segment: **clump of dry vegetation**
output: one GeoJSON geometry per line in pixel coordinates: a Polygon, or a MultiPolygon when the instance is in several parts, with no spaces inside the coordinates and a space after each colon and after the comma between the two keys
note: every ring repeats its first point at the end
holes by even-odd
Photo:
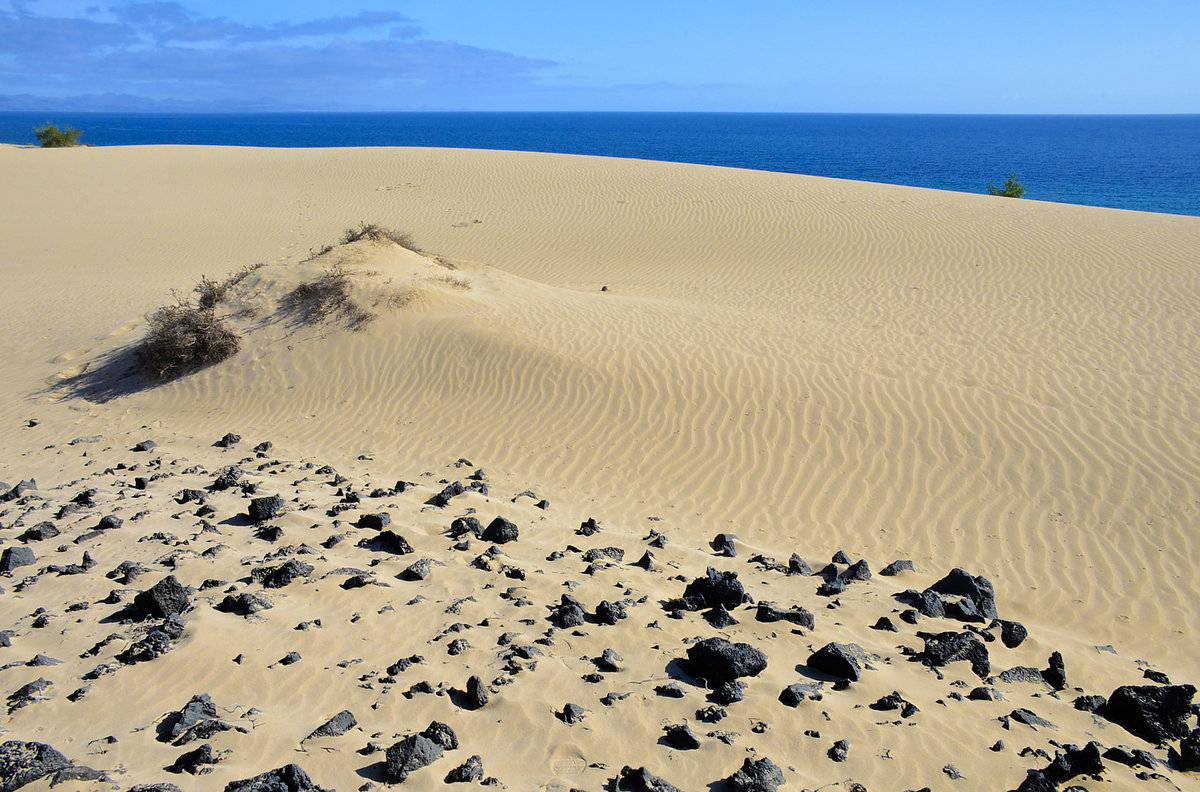
{"type": "Polygon", "coordinates": [[[145,378],[159,382],[166,382],[233,356],[240,349],[240,335],[230,327],[224,319],[216,315],[216,306],[226,300],[231,290],[262,264],[242,268],[219,282],[203,276],[193,290],[195,297],[177,295],[174,304],[161,307],[147,316],[147,334],[135,351],[136,368],[145,378]]]}
{"type": "Polygon", "coordinates": [[[375,314],[363,308],[354,301],[350,293],[350,276],[340,264],[328,268],[323,275],[312,281],[298,285],[282,299],[281,304],[284,310],[294,314],[305,324],[318,324],[337,316],[352,330],[359,330],[375,318],[375,314]]]}
{"type": "Polygon", "coordinates": [[[392,242],[410,250],[417,250],[412,239],[411,235],[385,228],[376,224],[368,224],[361,221],[358,226],[347,229],[342,240],[342,244],[349,244],[364,239],[376,243],[392,242]]]}

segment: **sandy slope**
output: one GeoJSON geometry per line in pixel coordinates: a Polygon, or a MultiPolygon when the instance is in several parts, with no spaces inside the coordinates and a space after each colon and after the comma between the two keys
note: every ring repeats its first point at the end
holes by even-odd
{"type": "Polygon", "coordinates": [[[161,147],[45,151],[0,147],[2,260],[0,390],[0,478],[62,484],[80,474],[77,458],[38,451],[78,436],[152,427],[156,436],[208,439],[230,430],[272,439],[282,452],[343,464],[368,453],[378,470],[412,471],[466,455],[516,491],[530,485],[554,504],[637,527],[652,515],[696,544],[722,529],[777,557],[789,547],[822,559],[842,547],[880,563],[903,556],[932,571],[961,566],[995,580],[1005,613],[1057,638],[1103,676],[1093,645],[1112,643],[1123,656],[1147,658],[1177,678],[1200,678],[1194,644],[1200,588],[1195,571],[1200,435],[1200,220],[696,166],[531,154],[408,149],[274,150],[161,147]],[[55,387],[138,337],[140,316],[199,278],[261,261],[243,300],[260,311],[237,358],[173,384],[94,404],[55,387]],[[300,328],[271,318],[272,298],[332,261],[344,261],[380,317],[362,332],[300,328]],[[446,258],[454,272],[406,251],[360,244],[299,264],[360,219],[409,231],[419,247],[446,258]]]}

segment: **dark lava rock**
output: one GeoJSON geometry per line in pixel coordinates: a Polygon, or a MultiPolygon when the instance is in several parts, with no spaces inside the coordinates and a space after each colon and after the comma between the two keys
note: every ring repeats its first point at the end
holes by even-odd
{"type": "Polygon", "coordinates": [[[711,705],[695,711],[697,719],[704,723],[715,724],[727,717],[728,713],[724,708],[711,705]]]}
{"type": "Polygon", "coordinates": [[[165,722],[166,726],[166,740],[175,740],[190,728],[205,719],[217,717],[216,706],[207,694],[197,694],[179,711],[168,716],[165,722]]]}
{"type": "Polygon", "coordinates": [[[931,586],[929,590],[939,594],[965,596],[972,600],[981,614],[989,619],[997,619],[998,615],[995,603],[995,598],[993,585],[987,578],[980,576],[973,576],[959,568],[955,568],[946,576],[931,586]]]}
{"type": "Polygon", "coordinates": [[[834,555],[831,560],[833,564],[850,565],[852,562],[844,550],[839,550],[834,555]]]}
{"type": "Polygon", "coordinates": [[[211,486],[211,489],[218,491],[223,491],[236,487],[244,474],[242,470],[236,466],[230,466],[222,470],[211,486]]]}
{"type": "Polygon", "coordinates": [[[265,588],[272,589],[285,587],[298,578],[310,576],[314,570],[312,565],[297,560],[291,559],[278,566],[270,567],[266,566],[254,568],[251,572],[251,578],[265,588]]]}
{"type": "Polygon", "coordinates": [[[805,700],[820,701],[823,697],[823,683],[794,683],[783,690],[780,694],[779,701],[788,707],[795,707],[805,700]]]}
{"type": "Polygon", "coordinates": [[[668,725],[665,729],[664,741],[671,747],[680,750],[693,750],[701,747],[701,742],[698,736],[685,724],[683,725],[668,725]]]}
{"type": "Polygon", "coordinates": [[[1063,752],[1058,752],[1049,766],[1042,771],[1044,777],[1055,784],[1060,784],[1081,775],[1098,776],[1105,770],[1101,755],[1099,742],[1091,741],[1081,748],[1071,745],[1065,746],[1063,752]]]}
{"type": "Polygon", "coordinates": [[[599,670],[610,673],[620,672],[623,658],[611,648],[606,648],[602,653],[600,657],[593,661],[599,670]]]}
{"type": "Polygon", "coordinates": [[[573,703],[567,703],[561,712],[556,713],[556,717],[568,725],[573,725],[582,721],[585,717],[588,711],[582,707],[573,703]]]}
{"type": "Polygon", "coordinates": [[[563,594],[559,605],[554,607],[549,618],[553,624],[562,629],[568,629],[585,624],[585,612],[580,602],[568,594],[563,594]]]}
{"type": "Polygon", "coordinates": [[[1109,720],[1122,726],[1131,732],[1153,743],[1162,743],[1187,736],[1189,731],[1187,721],[1196,689],[1192,684],[1167,686],[1123,686],[1116,689],[1109,697],[1107,704],[1100,713],[1109,720]]]}
{"type": "Polygon", "coordinates": [[[1028,631],[1020,622],[1005,620],[997,620],[992,623],[991,627],[999,626],[1001,630],[1001,641],[1008,648],[1015,648],[1022,644],[1026,639],[1028,635],[1028,631]]]}
{"type": "Polygon", "coordinates": [[[443,754],[443,747],[422,734],[414,734],[407,736],[387,749],[385,764],[385,778],[388,783],[402,783],[414,771],[432,764],[443,754]]]}
{"type": "Polygon", "coordinates": [[[10,740],[0,744],[0,792],[11,792],[58,771],[71,767],[72,763],[61,753],[45,743],[10,740]]]}
{"type": "Polygon", "coordinates": [[[134,599],[134,606],[147,616],[157,618],[163,618],[184,613],[192,607],[191,599],[192,589],[181,584],[174,575],[168,575],[150,588],[139,593],[134,599]]]}
{"type": "Polygon", "coordinates": [[[763,652],[746,643],[733,643],[721,638],[709,638],[698,642],[689,647],[687,667],[688,671],[693,677],[705,680],[712,688],[723,682],[747,676],[755,676],[767,667],[767,657],[763,652]]]}
{"type": "Polygon", "coordinates": [[[490,694],[486,685],[478,675],[473,675],[467,680],[465,702],[467,708],[473,710],[477,710],[486,706],[490,698],[490,694]]]}
{"type": "Polygon", "coordinates": [[[391,522],[390,514],[385,512],[360,515],[356,523],[356,527],[380,531],[387,527],[391,522]]]}
{"type": "Polygon", "coordinates": [[[229,448],[241,442],[242,438],[240,435],[233,433],[228,433],[215,443],[218,447],[229,448]]]}
{"type": "Polygon", "coordinates": [[[1073,700],[1073,706],[1077,710],[1095,713],[1099,712],[1107,703],[1105,697],[1098,695],[1082,695],[1073,700]]]}
{"type": "Polygon", "coordinates": [[[389,553],[395,555],[403,555],[410,554],[415,551],[405,538],[389,530],[383,530],[374,536],[365,538],[359,541],[356,546],[376,551],[389,553]]]}
{"type": "Polygon", "coordinates": [[[846,761],[848,755],[849,743],[847,740],[843,739],[835,742],[826,753],[832,761],[840,763],[846,761]]]}
{"type": "Polygon", "coordinates": [[[917,707],[903,698],[897,690],[892,693],[877,700],[869,705],[870,709],[878,711],[891,711],[900,710],[902,717],[907,718],[920,711],[917,707]]]}
{"type": "Polygon", "coordinates": [[[1065,664],[1061,653],[1054,651],[1048,660],[1048,668],[1040,672],[1043,679],[1056,691],[1062,691],[1067,687],[1067,683],[1065,671],[1065,664]]]}
{"type": "Polygon", "coordinates": [[[1015,792],[1058,792],[1058,787],[1047,779],[1040,770],[1028,770],[1026,777],[1015,792]]]}
{"type": "Polygon", "coordinates": [[[313,783],[305,771],[297,765],[293,763],[244,780],[232,781],[225,786],[223,792],[333,792],[313,783]]]}
{"type": "Polygon", "coordinates": [[[46,521],[38,523],[24,531],[17,539],[23,542],[43,541],[60,535],[60,531],[52,522],[46,521]]]}
{"type": "Polygon", "coordinates": [[[466,488],[460,481],[455,481],[444,488],[443,490],[426,501],[426,504],[441,508],[449,504],[451,499],[466,492],[466,488]]]}
{"type": "Polygon", "coordinates": [[[601,530],[598,522],[593,518],[588,518],[587,520],[583,521],[578,529],[577,528],[576,534],[590,537],[601,530]]]}
{"type": "Polygon", "coordinates": [[[911,560],[896,560],[881,569],[879,573],[882,576],[894,576],[898,574],[902,571],[914,571],[915,567],[911,560]]]}
{"type": "Polygon", "coordinates": [[[6,547],[0,557],[0,574],[10,574],[19,567],[32,565],[36,564],[36,557],[31,547],[23,546],[6,547]]]}
{"type": "Polygon", "coordinates": [[[37,700],[43,692],[53,686],[52,682],[42,677],[19,688],[7,697],[9,714],[30,704],[37,700]]]}
{"type": "Polygon", "coordinates": [[[711,692],[709,697],[715,704],[726,706],[743,700],[746,687],[745,683],[738,680],[726,680],[716,685],[711,692]]]}
{"type": "Polygon", "coordinates": [[[459,517],[452,521],[449,531],[449,535],[453,538],[457,539],[469,535],[479,538],[483,532],[483,528],[478,519],[472,516],[466,517],[459,517]]]}
{"type": "Polygon", "coordinates": [[[844,644],[832,642],[813,653],[809,658],[806,665],[811,668],[841,679],[857,682],[860,678],[866,658],[866,652],[856,644],[844,644]]]}
{"type": "Polygon", "coordinates": [[[1151,753],[1142,749],[1133,749],[1126,746],[1116,746],[1108,749],[1102,754],[1103,758],[1114,761],[1129,767],[1144,767],[1153,769],[1158,766],[1159,762],[1151,753]]]}
{"type": "Polygon", "coordinates": [[[769,623],[783,621],[797,625],[812,630],[815,625],[814,615],[802,606],[796,606],[787,610],[783,610],[768,602],[760,602],[757,607],[756,620],[760,622],[769,623]]]}
{"type": "Polygon", "coordinates": [[[177,757],[173,764],[166,768],[169,772],[180,773],[187,773],[191,775],[196,775],[203,772],[201,765],[213,765],[218,763],[220,759],[216,756],[211,743],[205,743],[200,746],[177,757]]]}
{"type": "Polygon", "coordinates": [[[714,607],[719,604],[730,610],[751,600],[738,578],[737,573],[732,571],[719,571],[709,566],[704,577],[698,578],[688,584],[684,592],[684,599],[698,598],[702,603],[699,609],[705,607],[714,607]]]}
{"type": "Polygon", "coordinates": [[[710,547],[717,553],[724,556],[732,558],[737,556],[737,551],[735,543],[735,537],[729,534],[723,533],[719,533],[710,543],[710,547]]]}
{"type": "Polygon", "coordinates": [[[789,559],[788,566],[788,575],[794,575],[809,576],[813,575],[813,571],[808,563],[802,557],[795,553],[792,553],[789,559]]]}
{"type": "Polygon", "coordinates": [[[515,524],[503,517],[497,517],[484,529],[481,539],[494,544],[505,544],[509,542],[516,541],[519,537],[519,530],[515,524]]]}
{"type": "Polygon", "coordinates": [[[1012,711],[1007,717],[1020,723],[1033,727],[1052,728],[1056,728],[1053,723],[1041,717],[1032,711],[1025,708],[1019,708],[1012,711]]]}
{"type": "Polygon", "coordinates": [[[145,440],[136,444],[132,449],[133,452],[148,452],[158,447],[158,444],[152,440],[145,440]]]}
{"type": "MultiPolygon", "coordinates": [[[[134,664],[153,660],[170,651],[172,638],[171,633],[160,627],[155,627],[148,632],[145,637],[135,642],[123,651],[116,655],[116,659],[126,664],[134,664]]],[[[174,636],[178,637],[182,630],[174,636]]]]}
{"type": "Polygon", "coordinates": [[[417,561],[407,567],[400,573],[399,577],[404,580],[412,582],[426,580],[432,571],[433,563],[431,559],[426,558],[417,561]]]}
{"type": "Polygon", "coordinates": [[[681,698],[685,697],[686,693],[677,683],[672,682],[664,685],[655,686],[654,692],[659,696],[670,698],[681,698]]]}
{"type": "Polygon", "coordinates": [[[774,792],[786,782],[782,772],[769,758],[755,759],[747,757],[738,771],[727,780],[732,792],[774,792]]]}
{"type": "Polygon", "coordinates": [[[354,715],[348,710],[343,710],[308,735],[305,740],[315,739],[325,737],[335,737],[343,735],[350,729],[357,725],[357,721],[354,715]]]}
{"type": "Polygon", "coordinates": [[[421,735],[439,745],[445,750],[456,750],[459,746],[459,742],[456,734],[451,727],[444,723],[437,721],[432,721],[427,728],[421,732],[421,735]]]}
{"type": "Polygon", "coordinates": [[[872,629],[880,631],[897,632],[898,629],[888,616],[881,616],[871,628],[872,629]]]}
{"type": "Polygon", "coordinates": [[[253,498],[247,512],[249,519],[256,523],[262,523],[274,519],[280,515],[284,506],[284,500],[278,495],[253,498]]]}
{"type": "Polygon", "coordinates": [[[716,629],[724,629],[740,623],[723,605],[718,605],[708,610],[704,615],[705,620],[716,629]]]}
{"type": "Polygon", "coordinates": [[[997,677],[1001,682],[1010,683],[1024,683],[1041,685],[1046,683],[1041,673],[1038,669],[1029,666],[1017,666],[1001,672],[997,677]]]}
{"type": "Polygon", "coordinates": [[[595,614],[596,619],[599,623],[607,625],[615,625],[621,620],[627,618],[627,614],[625,606],[619,602],[614,603],[607,600],[602,600],[597,606],[595,614]]]}
{"type": "Polygon", "coordinates": [[[248,593],[234,594],[228,595],[219,603],[215,606],[217,610],[242,616],[248,616],[273,607],[273,603],[263,595],[248,593]]]}
{"type": "Polygon", "coordinates": [[[986,686],[981,686],[972,689],[967,697],[969,700],[978,701],[1001,701],[1005,698],[994,688],[986,686]]]}
{"type": "Polygon", "coordinates": [[[1146,668],[1143,672],[1143,677],[1151,681],[1164,685],[1170,685],[1171,681],[1169,677],[1166,673],[1157,670],[1146,668]]]}
{"type": "Polygon", "coordinates": [[[621,770],[615,785],[617,792],[681,792],[678,788],[661,778],[653,775],[644,767],[634,769],[625,765],[621,770]]]}
{"type": "Polygon", "coordinates": [[[971,633],[942,632],[931,636],[923,635],[925,646],[919,657],[924,664],[933,667],[940,667],[952,662],[965,660],[970,662],[974,673],[982,679],[986,679],[990,671],[990,663],[987,649],[977,636],[971,633]]]}
{"type": "Polygon", "coordinates": [[[624,550],[617,547],[603,547],[601,548],[592,548],[585,552],[583,556],[583,561],[589,563],[605,560],[610,560],[617,563],[623,562],[624,554],[624,550]]]}
{"type": "Polygon", "coordinates": [[[1195,729],[1181,741],[1175,757],[1176,766],[1181,770],[1190,771],[1200,770],[1200,729],[1195,729]]]}
{"type": "Polygon", "coordinates": [[[482,761],[480,755],[472,755],[461,765],[455,768],[448,773],[444,780],[445,783],[466,783],[484,780],[484,773],[482,761]]]}

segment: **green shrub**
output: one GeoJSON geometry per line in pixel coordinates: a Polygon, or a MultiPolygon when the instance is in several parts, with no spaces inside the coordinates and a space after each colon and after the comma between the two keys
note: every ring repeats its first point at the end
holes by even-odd
{"type": "Polygon", "coordinates": [[[1002,187],[997,187],[993,184],[989,184],[988,191],[989,195],[1004,197],[1021,198],[1025,192],[1023,185],[1018,180],[1020,174],[1014,173],[1010,173],[1008,178],[1002,187]]]}
{"type": "Polygon", "coordinates": [[[40,127],[36,127],[34,131],[41,147],[71,147],[79,145],[78,141],[81,135],[81,131],[70,127],[61,130],[56,126],[47,122],[40,127]]]}

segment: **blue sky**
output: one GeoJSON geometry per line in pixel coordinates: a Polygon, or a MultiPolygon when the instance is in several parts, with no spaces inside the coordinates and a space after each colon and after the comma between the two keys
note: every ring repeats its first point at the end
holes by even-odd
{"type": "Polygon", "coordinates": [[[0,0],[0,108],[39,109],[68,104],[75,109],[145,108],[355,110],[618,110],[959,113],[1200,113],[1200,4],[1197,0],[1038,0],[743,0],[739,3],[714,0],[425,0],[369,2],[359,6],[307,0],[255,2],[96,2],[92,0],[0,0]]]}

